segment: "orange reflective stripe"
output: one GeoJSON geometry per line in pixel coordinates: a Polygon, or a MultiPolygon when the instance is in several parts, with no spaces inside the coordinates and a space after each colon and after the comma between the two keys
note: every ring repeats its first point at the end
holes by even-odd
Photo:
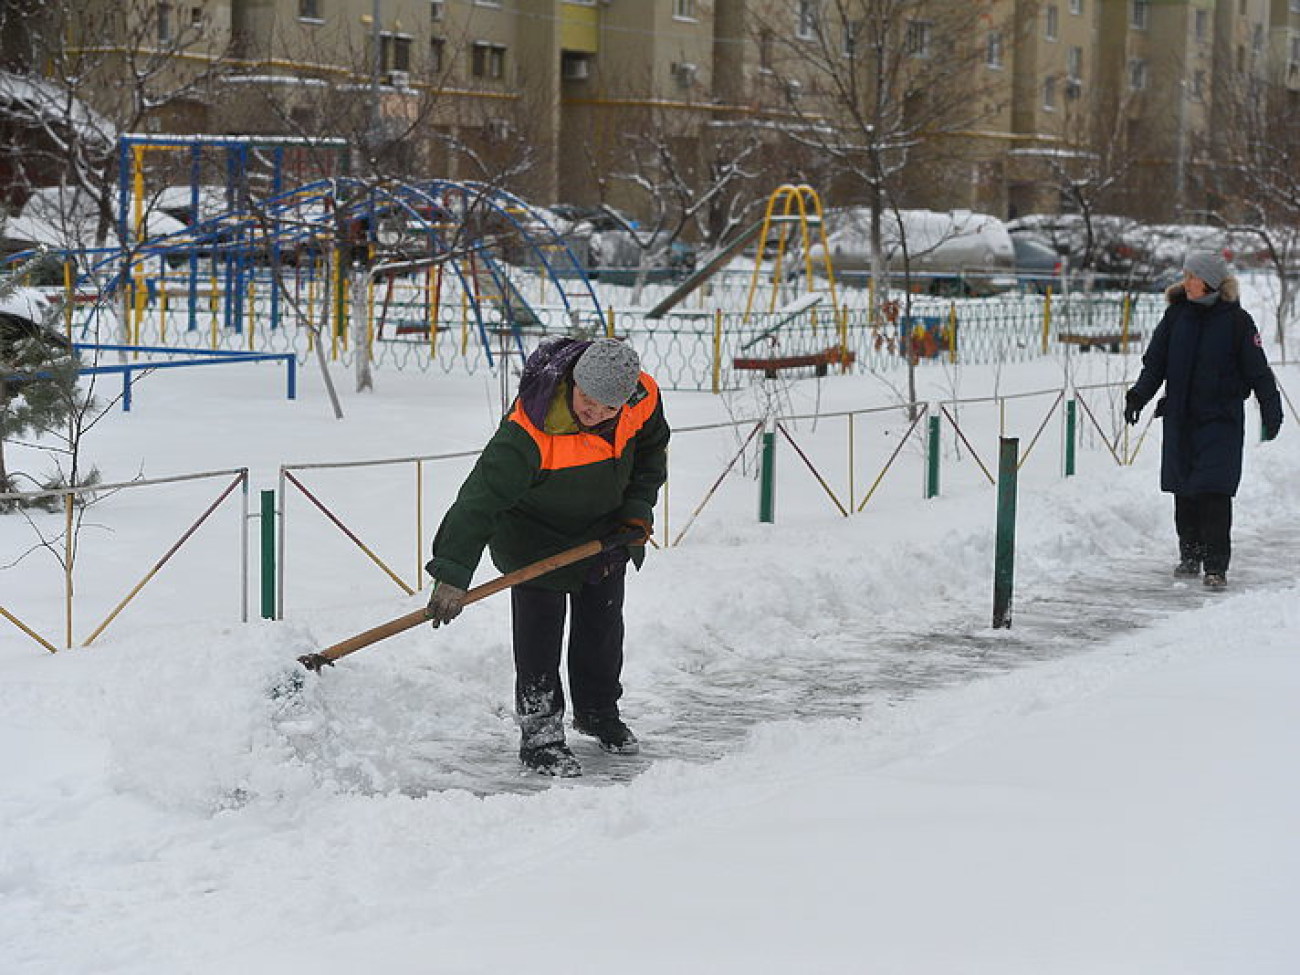
{"type": "Polygon", "coordinates": [[[648,394],[637,403],[622,410],[615,431],[613,444],[599,435],[582,432],[571,434],[549,434],[535,425],[518,402],[509,419],[526,431],[539,449],[541,470],[556,470],[589,465],[613,459],[621,455],[628,445],[653,414],[659,400],[659,389],[653,379],[646,373],[642,372],[639,380],[648,394]]]}

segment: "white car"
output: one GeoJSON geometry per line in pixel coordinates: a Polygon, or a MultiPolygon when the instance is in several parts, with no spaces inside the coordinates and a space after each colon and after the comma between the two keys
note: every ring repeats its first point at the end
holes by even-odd
{"type": "MultiPolygon", "coordinates": [[[[99,218],[98,208],[89,196],[70,187],[41,187],[34,191],[17,216],[7,219],[3,233],[9,249],[16,249],[10,245],[23,242],[30,247],[43,245],[55,250],[77,250],[95,247],[99,218]]],[[[152,238],[174,234],[186,229],[182,223],[155,207],[144,214],[144,229],[147,237],[152,238]]],[[[106,246],[117,246],[115,230],[110,228],[106,246]]]]}
{"type": "MultiPolygon", "coordinates": [[[[900,211],[886,210],[882,215],[882,244],[888,268],[897,271],[905,268],[926,275],[957,275],[967,272],[1009,272],[1015,268],[1015,250],[1005,224],[997,217],[967,210],[941,211],[909,209],[900,211]]],[[[866,207],[831,210],[826,214],[827,244],[834,271],[867,271],[871,269],[870,212],[866,207]]],[[[818,240],[809,249],[815,267],[822,261],[824,250],[818,240]]]]}

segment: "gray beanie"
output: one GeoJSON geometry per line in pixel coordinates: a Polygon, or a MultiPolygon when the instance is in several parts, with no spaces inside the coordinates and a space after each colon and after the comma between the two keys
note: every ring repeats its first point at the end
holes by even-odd
{"type": "Polygon", "coordinates": [[[1202,250],[1189,253],[1184,264],[1184,271],[1191,274],[1205,282],[1211,290],[1218,290],[1229,275],[1229,270],[1226,262],[1222,254],[1215,251],[1202,250]]]}
{"type": "Polygon", "coordinates": [[[636,352],[620,341],[610,338],[601,338],[595,340],[579,357],[573,369],[573,377],[577,385],[587,396],[608,407],[620,407],[626,404],[636,390],[640,374],[640,363],[636,352]]]}

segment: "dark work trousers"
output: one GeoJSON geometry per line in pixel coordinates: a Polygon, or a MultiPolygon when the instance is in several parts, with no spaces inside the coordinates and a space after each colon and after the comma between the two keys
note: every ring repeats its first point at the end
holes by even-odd
{"type": "Polygon", "coordinates": [[[1231,548],[1232,499],[1229,494],[1175,495],[1175,524],[1180,546],[1180,557],[1202,560],[1205,573],[1226,574],[1230,562],[1231,548]]]}
{"type": "Polygon", "coordinates": [[[516,673],[516,706],[524,746],[533,747],[564,740],[565,697],[559,674],[567,604],[569,610],[568,667],[569,689],[575,712],[618,713],[617,703],[622,693],[620,678],[623,661],[625,568],[619,565],[607,575],[571,594],[525,585],[511,588],[513,644],[516,673]]]}

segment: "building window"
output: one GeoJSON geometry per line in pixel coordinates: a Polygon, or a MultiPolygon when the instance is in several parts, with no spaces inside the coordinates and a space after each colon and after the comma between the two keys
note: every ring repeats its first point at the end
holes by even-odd
{"type": "Polygon", "coordinates": [[[816,36],[817,24],[816,7],[815,0],[798,0],[796,20],[796,36],[803,40],[811,39],[816,36]]]}
{"type": "Polygon", "coordinates": [[[446,42],[445,38],[435,36],[430,39],[428,66],[430,75],[437,75],[442,73],[446,66],[446,42]]]}
{"type": "Polygon", "coordinates": [[[1194,33],[1197,41],[1203,42],[1207,39],[1208,33],[1208,27],[1209,11],[1203,8],[1197,8],[1194,13],[1194,33]]]}
{"type": "Polygon", "coordinates": [[[1054,111],[1056,108],[1056,78],[1049,76],[1044,80],[1043,89],[1043,108],[1048,111],[1054,111]]]}
{"type": "Polygon", "coordinates": [[[173,11],[171,5],[166,3],[160,3],[157,7],[157,41],[161,44],[165,44],[173,40],[173,11]]]}
{"type": "Polygon", "coordinates": [[[920,58],[926,58],[930,56],[932,31],[932,24],[927,21],[909,21],[906,26],[904,50],[910,56],[920,58]]]}
{"type": "Polygon", "coordinates": [[[852,59],[857,56],[858,43],[863,27],[863,23],[860,19],[844,22],[842,52],[844,57],[852,59]]]}
{"type": "Polygon", "coordinates": [[[773,56],[774,34],[769,30],[764,30],[760,33],[758,45],[759,49],[758,55],[759,69],[763,72],[771,72],[773,68],[773,56]]]}
{"type": "Polygon", "coordinates": [[[1147,84],[1147,65],[1145,59],[1133,58],[1128,61],[1129,88],[1134,91],[1146,90],[1147,84]]]}
{"type": "Polygon", "coordinates": [[[1069,0],[1069,12],[1073,15],[1082,15],[1084,9],[1083,0],[1069,0]]]}
{"type": "Polygon", "coordinates": [[[298,15],[299,19],[312,20],[323,20],[322,0],[298,0],[298,15]]]}
{"type": "Polygon", "coordinates": [[[412,39],[410,35],[401,35],[384,32],[380,34],[380,55],[381,71],[386,72],[398,71],[403,72],[409,72],[411,64],[411,51],[412,39]]]}
{"type": "Polygon", "coordinates": [[[1044,13],[1045,18],[1044,23],[1044,38],[1050,41],[1057,41],[1059,34],[1059,16],[1057,4],[1050,4],[1046,6],[1044,13]]]}
{"type": "Polygon", "coordinates": [[[195,6],[190,9],[190,25],[192,29],[199,31],[203,29],[205,21],[203,7],[195,6]]]}
{"type": "Polygon", "coordinates": [[[695,0],[674,0],[673,7],[673,15],[675,19],[688,20],[696,20],[696,9],[695,0]]]}
{"type": "Polygon", "coordinates": [[[1077,46],[1068,48],[1067,57],[1067,76],[1070,80],[1077,81],[1081,79],[1082,75],[1083,49],[1077,46]]]}
{"type": "Polygon", "coordinates": [[[986,66],[993,68],[999,68],[1003,67],[1004,51],[1004,43],[1002,33],[995,30],[988,32],[986,44],[986,66]]]}
{"type": "Polygon", "coordinates": [[[1131,0],[1130,11],[1130,26],[1135,29],[1145,30],[1148,26],[1149,22],[1149,9],[1150,5],[1149,0],[1131,0]]]}
{"type": "Polygon", "coordinates": [[[472,46],[471,70],[474,77],[495,80],[504,79],[506,50],[504,46],[483,42],[475,42],[472,46]]]}
{"type": "Polygon", "coordinates": [[[1263,58],[1265,42],[1265,34],[1263,24],[1256,24],[1252,36],[1252,46],[1251,55],[1257,64],[1263,58]]]}
{"type": "Polygon", "coordinates": [[[430,7],[430,19],[432,23],[439,23],[445,19],[445,5],[444,0],[431,0],[430,7]]]}
{"type": "Polygon", "coordinates": [[[1197,101],[1203,101],[1205,96],[1205,72],[1202,70],[1196,70],[1193,76],[1191,88],[1191,97],[1197,101]]]}

